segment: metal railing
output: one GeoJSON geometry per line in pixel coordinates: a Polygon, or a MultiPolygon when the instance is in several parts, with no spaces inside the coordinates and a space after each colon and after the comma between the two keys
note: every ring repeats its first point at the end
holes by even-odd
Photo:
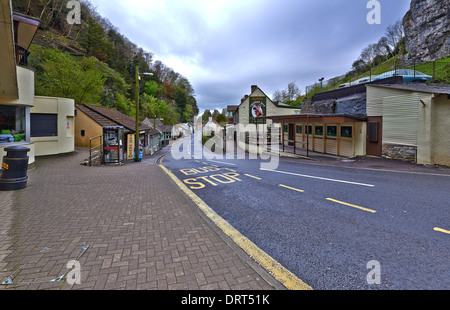
{"type": "Polygon", "coordinates": [[[346,75],[330,79],[322,82],[307,86],[305,90],[307,96],[311,96],[315,94],[336,89],[343,86],[351,86],[369,81],[370,82],[382,76],[397,76],[402,75],[403,70],[411,70],[414,81],[416,78],[420,79],[423,77],[421,73],[429,76],[429,80],[439,83],[443,80],[450,70],[450,59],[441,59],[427,62],[416,60],[405,60],[400,57],[398,57],[372,67],[366,67],[364,73],[359,72],[350,72],[346,75]]]}
{"type": "Polygon", "coordinates": [[[96,154],[101,157],[100,158],[101,162],[103,162],[103,135],[101,135],[89,139],[89,166],[92,166],[93,155],[95,156],[96,154]],[[97,139],[99,139],[99,144],[94,146],[92,146],[93,142],[97,139]],[[98,149],[99,148],[98,152],[96,149],[98,149]]]}
{"type": "Polygon", "coordinates": [[[28,58],[30,54],[30,52],[25,48],[17,44],[15,44],[16,56],[16,64],[19,65],[24,66],[28,66],[28,58]]]}

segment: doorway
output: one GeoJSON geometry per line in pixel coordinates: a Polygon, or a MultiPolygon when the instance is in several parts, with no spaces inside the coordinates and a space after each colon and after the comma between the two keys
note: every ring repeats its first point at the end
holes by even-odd
{"type": "Polygon", "coordinates": [[[382,116],[378,117],[368,117],[367,122],[367,137],[366,150],[366,154],[369,155],[380,157],[382,156],[382,116]]]}

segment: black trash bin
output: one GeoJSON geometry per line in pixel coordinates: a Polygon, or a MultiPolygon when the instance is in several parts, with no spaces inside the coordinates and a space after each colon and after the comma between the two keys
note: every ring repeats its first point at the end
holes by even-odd
{"type": "Polygon", "coordinates": [[[28,176],[27,175],[28,161],[29,159],[27,155],[30,149],[25,147],[19,146],[12,146],[5,148],[7,155],[3,157],[3,161],[2,165],[0,181],[0,190],[3,191],[16,190],[25,188],[27,185],[28,176]]]}

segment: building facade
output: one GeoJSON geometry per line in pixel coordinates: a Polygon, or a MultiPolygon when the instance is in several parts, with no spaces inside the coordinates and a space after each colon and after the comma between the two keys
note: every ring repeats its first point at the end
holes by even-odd
{"type": "Polygon", "coordinates": [[[434,164],[450,166],[450,137],[448,133],[450,126],[450,85],[435,86],[423,84],[388,85],[367,85],[367,111],[369,132],[367,154],[416,162],[420,164],[434,164]]]}
{"type": "Polygon", "coordinates": [[[74,103],[73,99],[67,99],[35,96],[35,78],[34,71],[28,67],[29,48],[40,25],[39,21],[31,17],[12,12],[12,5],[10,0],[0,0],[0,48],[0,162],[6,154],[5,148],[17,145],[21,145],[31,149],[28,153],[30,167],[34,164],[36,156],[60,154],[74,151],[73,121],[74,111],[74,103]]]}
{"type": "MultiPolygon", "coordinates": [[[[235,121],[234,128],[236,133],[235,135],[238,147],[243,150],[253,153],[261,153],[266,151],[266,145],[272,141],[272,120],[264,118],[271,116],[300,114],[301,110],[300,108],[274,102],[256,85],[252,85],[250,95],[246,95],[242,98],[239,106],[233,109],[233,118],[235,121]]],[[[273,125],[280,128],[280,124],[274,123],[273,125]]]]}
{"type": "MultiPolygon", "coordinates": [[[[120,126],[124,128],[124,138],[122,142],[127,159],[134,159],[134,151],[136,128],[136,123],[135,119],[120,112],[114,109],[99,106],[87,105],[77,105],[76,110],[75,125],[76,129],[75,134],[75,145],[81,147],[93,147],[102,143],[100,138],[103,134],[103,127],[111,127],[120,126]]],[[[162,145],[162,134],[158,131],[141,122],[139,129],[140,141],[144,155],[150,155],[159,150],[162,145]]]]}

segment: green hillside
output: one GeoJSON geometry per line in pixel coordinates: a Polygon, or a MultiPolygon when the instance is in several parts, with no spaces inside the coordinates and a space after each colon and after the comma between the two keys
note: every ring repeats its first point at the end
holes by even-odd
{"type": "Polygon", "coordinates": [[[152,53],[141,48],[122,35],[116,27],[97,13],[88,0],[80,0],[82,23],[70,25],[67,22],[67,1],[63,0],[13,0],[14,11],[37,18],[42,22],[30,49],[29,66],[35,70],[36,88],[36,95],[74,98],[76,104],[91,104],[114,108],[126,114],[135,117],[136,65],[140,72],[152,72],[152,76],[142,76],[139,86],[139,98],[142,112],[139,118],[152,117],[164,118],[166,124],[191,121],[198,110],[193,88],[188,79],[160,61],[154,61],[152,53]]]}

